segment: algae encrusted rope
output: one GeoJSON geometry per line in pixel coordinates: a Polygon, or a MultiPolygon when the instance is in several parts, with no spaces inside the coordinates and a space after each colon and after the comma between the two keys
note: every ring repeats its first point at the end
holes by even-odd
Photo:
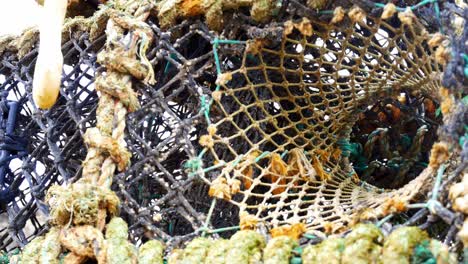
{"type": "MultiPolygon", "coordinates": [[[[22,262],[58,263],[59,259],[64,258],[65,263],[80,263],[88,259],[96,259],[100,263],[127,263],[134,262],[139,258],[141,263],[147,263],[149,258],[146,254],[162,253],[163,245],[157,241],[151,241],[142,246],[138,255],[136,249],[128,240],[128,226],[122,219],[115,217],[118,213],[119,199],[110,188],[115,170],[124,171],[128,165],[131,155],[126,148],[124,139],[125,119],[127,112],[135,111],[139,106],[136,94],[132,89],[132,77],[149,84],[154,84],[154,76],[152,67],[145,55],[149,44],[153,38],[153,32],[145,22],[153,6],[145,1],[125,1],[123,11],[111,8],[106,10],[109,16],[106,29],[107,40],[105,49],[98,54],[98,62],[107,69],[96,77],[96,89],[100,94],[97,112],[97,127],[87,129],[83,139],[88,146],[88,153],[83,164],[83,177],[71,185],[51,187],[46,198],[50,206],[52,228],[45,236],[36,238],[25,248],[21,258],[22,262]],[[41,254],[32,254],[32,249],[40,247],[41,254]],[[108,216],[113,217],[110,223],[105,223],[108,216]]],[[[161,258],[157,263],[163,263],[161,258]]]]}
{"type": "Polygon", "coordinates": [[[250,230],[237,231],[230,239],[215,239],[202,237],[196,238],[187,244],[184,249],[175,249],[167,258],[168,264],[189,263],[224,263],[228,264],[243,263],[294,264],[339,263],[380,263],[384,264],[399,263],[436,263],[453,264],[457,263],[456,255],[450,252],[448,246],[434,239],[430,239],[427,232],[417,227],[400,227],[394,230],[387,236],[376,226],[372,224],[357,224],[346,236],[340,237],[336,236],[327,238],[317,244],[300,246],[296,237],[291,234],[280,233],[267,240],[257,232],[250,230]]]}

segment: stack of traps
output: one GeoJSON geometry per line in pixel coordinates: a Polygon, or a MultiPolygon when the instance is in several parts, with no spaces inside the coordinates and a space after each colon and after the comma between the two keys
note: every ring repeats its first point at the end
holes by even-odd
{"type": "MultiPolygon", "coordinates": [[[[155,238],[163,240],[171,246],[177,246],[200,235],[202,230],[234,227],[247,222],[272,227],[297,223],[305,224],[307,232],[342,232],[357,221],[379,219],[388,214],[405,210],[407,205],[418,197],[422,201],[434,184],[435,172],[431,166],[402,188],[390,190],[378,188],[360,180],[349,161],[349,137],[358,115],[380,99],[408,91],[439,101],[441,67],[435,60],[435,48],[428,44],[429,35],[413,16],[394,16],[388,19],[367,17],[362,13],[335,24],[305,19],[283,22],[273,22],[261,30],[267,38],[249,38],[242,30],[224,29],[239,40],[221,41],[200,21],[186,20],[164,31],[148,19],[155,38],[147,55],[153,66],[156,79],[155,86],[133,81],[142,108],[127,115],[126,144],[132,155],[131,164],[126,171],[114,176],[112,188],[120,198],[121,215],[129,225],[129,238],[136,244],[155,238]]],[[[6,209],[0,207],[0,215],[9,225],[0,229],[0,249],[9,249],[27,244],[30,240],[44,231],[48,212],[44,199],[51,185],[75,182],[81,175],[81,164],[86,155],[82,137],[87,128],[95,126],[98,97],[94,87],[94,74],[103,70],[96,62],[96,55],[104,46],[105,36],[90,40],[89,28],[74,27],[62,47],[65,64],[60,96],[56,105],[48,111],[37,110],[32,101],[31,90],[33,68],[38,48],[19,54],[14,51],[2,51],[3,101],[12,100],[19,103],[18,119],[14,134],[28,139],[28,153],[12,171],[15,177],[9,185],[19,190],[6,209]]],[[[25,34],[23,39],[32,48],[36,41],[25,34]]],[[[226,237],[233,235],[231,230],[221,234],[226,237]]]]}

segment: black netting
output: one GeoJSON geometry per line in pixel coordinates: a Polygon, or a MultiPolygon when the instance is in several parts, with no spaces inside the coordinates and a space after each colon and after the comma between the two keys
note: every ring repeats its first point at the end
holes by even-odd
{"type": "MultiPolygon", "coordinates": [[[[207,83],[214,83],[216,77],[213,71],[211,36],[206,26],[199,22],[188,21],[168,31],[162,31],[153,23],[155,39],[153,48],[148,52],[148,57],[153,63],[157,82],[153,87],[138,82],[135,88],[142,108],[127,116],[127,145],[132,154],[131,166],[125,172],[115,176],[113,187],[122,200],[122,215],[129,223],[132,238],[135,242],[157,237],[177,243],[182,236],[181,242],[200,233],[198,229],[203,226],[211,202],[207,185],[194,177],[188,177],[183,164],[198,154],[198,136],[204,129],[200,107],[200,96],[208,92],[207,83]]],[[[5,54],[1,72],[3,79],[2,112],[6,128],[11,101],[17,105],[16,123],[12,132],[6,132],[5,148],[12,160],[8,161],[10,170],[3,181],[2,200],[1,216],[5,227],[1,229],[2,248],[10,249],[16,246],[24,246],[30,238],[42,233],[47,219],[48,209],[44,202],[45,194],[51,185],[73,182],[81,177],[81,166],[87,151],[81,138],[87,128],[95,126],[95,117],[98,97],[93,84],[95,74],[102,70],[96,62],[96,55],[104,44],[105,36],[90,42],[86,33],[77,39],[72,39],[63,45],[62,51],[65,59],[60,96],[55,106],[47,111],[37,109],[32,102],[31,89],[34,60],[38,50],[32,51],[20,60],[13,54],[5,54]],[[11,137],[14,145],[7,145],[11,137]]],[[[221,227],[238,224],[237,208],[227,204],[213,212],[213,225],[221,227]]]]}
{"type": "Polygon", "coordinates": [[[2,221],[8,221],[9,225],[1,230],[2,242],[2,248],[10,249],[14,245],[24,246],[30,237],[42,232],[47,218],[48,209],[44,202],[45,194],[50,185],[71,182],[79,177],[82,161],[86,154],[82,139],[82,135],[86,128],[93,126],[95,122],[95,110],[98,98],[93,88],[93,78],[98,66],[96,62],[96,53],[102,45],[104,38],[100,38],[91,43],[85,34],[78,39],[72,39],[63,45],[63,51],[65,63],[63,70],[62,86],[61,95],[56,105],[49,111],[40,111],[33,105],[31,93],[32,77],[37,49],[33,50],[21,59],[10,53],[4,54],[4,60],[0,69],[3,91],[1,101],[4,120],[5,155],[10,157],[9,166],[5,166],[7,171],[5,179],[2,183],[2,205],[8,204],[1,208],[2,221]],[[8,131],[9,122],[8,115],[16,118],[13,131],[8,131]],[[17,104],[16,110],[12,105],[17,104]],[[9,145],[8,139],[13,140],[9,145]]]}

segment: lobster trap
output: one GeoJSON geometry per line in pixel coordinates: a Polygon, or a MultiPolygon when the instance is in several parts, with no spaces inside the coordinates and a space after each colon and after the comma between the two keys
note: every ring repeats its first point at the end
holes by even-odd
{"type": "MultiPolygon", "coordinates": [[[[399,226],[417,226],[458,254],[467,246],[466,198],[467,116],[466,86],[468,70],[466,4],[435,1],[397,1],[393,4],[368,1],[185,1],[111,1],[96,8],[91,2],[73,7],[83,16],[68,17],[62,29],[62,52],[64,61],[59,98],[50,110],[39,109],[33,101],[32,86],[38,51],[38,31],[31,28],[18,37],[5,37],[0,41],[1,125],[0,182],[0,249],[9,252],[32,243],[57,237],[61,244],[56,255],[66,259],[110,261],[95,251],[78,250],[72,242],[82,235],[91,241],[116,241],[121,223],[115,220],[118,214],[128,225],[128,238],[137,247],[155,239],[164,242],[169,252],[188,243],[204,243],[204,236],[229,239],[241,244],[242,236],[237,230],[254,229],[268,239],[272,234],[298,232],[298,242],[283,242],[295,246],[314,244],[331,236],[344,236],[360,222],[373,222],[387,235],[399,226]],[[283,231],[300,226],[299,231],[283,231]]],[[[266,244],[255,236],[256,246],[266,244]]]]}

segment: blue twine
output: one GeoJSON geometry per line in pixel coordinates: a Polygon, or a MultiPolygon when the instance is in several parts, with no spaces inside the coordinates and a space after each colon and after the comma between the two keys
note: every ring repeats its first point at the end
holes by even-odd
{"type": "Polygon", "coordinates": [[[24,157],[27,153],[27,139],[13,135],[15,127],[16,118],[19,108],[18,102],[9,101],[4,108],[3,114],[0,118],[1,125],[0,126],[0,130],[4,131],[3,135],[0,139],[0,203],[6,204],[14,199],[18,193],[19,190],[12,190],[10,186],[14,179],[14,175],[9,166],[11,160],[24,157]]]}

